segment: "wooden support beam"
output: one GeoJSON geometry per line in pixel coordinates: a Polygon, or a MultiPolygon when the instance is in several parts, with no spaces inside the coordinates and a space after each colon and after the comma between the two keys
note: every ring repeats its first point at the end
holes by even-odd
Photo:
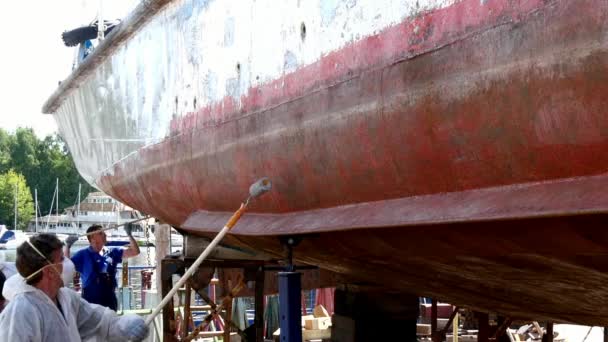
{"type": "Polygon", "coordinates": [[[455,308],[452,312],[445,326],[441,332],[441,338],[443,339],[451,325],[454,319],[454,318],[458,312],[459,308],[457,307],[455,307],[455,308]]]}
{"type": "Polygon", "coordinates": [[[208,311],[209,311],[212,309],[211,305],[191,305],[190,308],[191,312],[208,311]]]}
{"type": "Polygon", "coordinates": [[[226,310],[225,314],[224,335],[224,341],[230,341],[231,326],[232,316],[232,298],[230,298],[230,299],[226,301],[225,310],[226,310]]]}
{"type": "Polygon", "coordinates": [[[476,314],[478,318],[478,342],[488,342],[490,337],[489,330],[489,317],[487,313],[485,313],[477,312],[476,314]]]}
{"type": "MultiPolygon", "coordinates": [[[[201,291],[197,291],[197,292],[201,298],[205,301],[212,310],[216,310],[215,309],[217,306],[213,299],[208,296],[204,289],[199,290],[201,291]]],[[[209,286],[211,286],[210,284],[209,286]]]]}
{"type": "Polygon", "coordinates": [[[544,335],[543,331],[538,322],[534,321],[532,323],[536,330],[539,335],[539,337],[542,341],[544,335]]]}
{"type": "Polygon", "coordinates": [[[458,332],[459,334],[459,315],[458,311],[459,309],[457,306],[454,310],[455,314],[456,313],[453,320],[453,327],[452,332],[453,338],[453,342],[458,342],[458,336],[459,338],[458,332]]]}
{"type": "Polygon", "coordinates": [[[190,308],[191,300],[191,288],[189,283],[186,283],[186,287],[184,303],[184,313],[182,323],[181,335],[182,341],[188,334],[188,329],[189,323],[191,319],[191,312],[190,308]]]}
{"type": "Polygon", "coordinates": [[[264,286],[265,272],[262,266],[257,268],[255,279],[255,314],[254,321],[256,333],[256,342],[264,342],[264,335],[263,337],[264,330],[264,286]]]}
{"type": "MultiPolygon", "coordinates": [[[[166,258],[161,261],[161,270],[160,274],[161,282],[161,292],[163,298],[169,293],[173,286],[172,278],[173,274],[178,274],[183,273],[184,269],[183,261],[176,259],[170,259],[166,258]]],[[[162,311],[163,321],[163,341],[168,342],[176,341],[176,337],[175,334],[177,327],[175,323],[175,318],[173,301],[169,301],[162,311]]]]}
{"type": "Polygon", "coordinates": [[[440,342],[437,336],[437,301],[434,297],[432,300],[431,309],[431,335],[433,342],[440,342]]]}

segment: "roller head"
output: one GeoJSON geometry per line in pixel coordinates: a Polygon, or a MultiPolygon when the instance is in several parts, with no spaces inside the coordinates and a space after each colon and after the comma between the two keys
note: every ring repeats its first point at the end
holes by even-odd
{"type": "Polygon", "coordinates": [[[271,189],[271,181],[266,177],[260,179],[251,185],[249,189],[249,194],[250,194],[249,198],[255,198],[263,194],[271,189]]]}

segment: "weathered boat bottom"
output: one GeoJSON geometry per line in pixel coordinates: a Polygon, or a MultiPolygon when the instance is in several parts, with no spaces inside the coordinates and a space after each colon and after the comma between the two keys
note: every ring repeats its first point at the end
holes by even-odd
{"type": "MultiPolygon", "coordinates": [[[[294,260],[299,263],[319,266],[323,270],[308,275],[316,281],[306,281],[304,286],[309,288],[353,284],[369,286],[383,291],[437,298],[443,301],[485,312],[495,312],[508,317],[557,322],[571,322],[595,326],[608,324],[608,309],[596,304],[608,300],[608,293],[603,285],[608,279],[608,255],[604,247],[608,242],[608,234],[604,228],[608,215],[593,215],[421,226],[367,229],[344,232],[328,232],[321,234],[298,235],[303,240],[294,250],[294,260]]],[[[285,259],[284,247],[277,237],[228,235],[223,243],[241,251],[260,251],[267,260],[285,259]]]]}

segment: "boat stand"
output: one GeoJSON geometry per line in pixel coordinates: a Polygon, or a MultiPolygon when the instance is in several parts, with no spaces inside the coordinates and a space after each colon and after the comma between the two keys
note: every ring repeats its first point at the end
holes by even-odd
{"type": "MultiPolygon", "coordinates": [[[[209,272],[211,276],[214,269],[240,269],[245,277],[235,282],[236,286],[227,293],[222,304],[218,305],[214,302],[214,298],[207,297],[202,290],[210,283],[211,277],[204,281],[204,276],[198,277],[196,273],[186,287],[186,299],[184,303],[184,316],[179,320],[174,311],[174,304],[171,300],[163,311],[163,341],[186,341],[196,337],[203,337],[224,336],[224,340],[229,341],[231,328],[236,328],[231,325],[231,306],[232,300],[243,288],[245,283],[254,282],[255,314],[254,323],[255,327],[255,341],[263,341],[263,331],[264,261],[236,260],[210,260],[203,261],[199,269],[202,273],[209,272]],[[207,332],[201,331],[203,327],[194,328],[192,320],[192,313],[197,311],[211,311],[214,319],[225,322],[223,331],[213,332],[207,332]],[[191,305],[188,294],[191,289],[197,291],[208,305],[199,308],[191,305]],[[197,336],[190,336],[187,331],[189,326],[196,330],[197,336]],[[226,313],[223,318],[219,319],[221,309],[225,309],[226,313]]],[[[173,286],[172,279],[173,274],[184,274],[186,268],[193,263],[194,258],[185,258],[180,255],[171,255],[161,261],[162,296],[165,296],[173,286]]],[[[226,288],[223,292],[228,292],[226,288]]]]}
{"type": "Polygon", "coordinates": [[[301,293],[301,274],[296,271],[296,267],[293,263],[293,248],[299,244],[300,239],[293,237],[287,237],[281,241],[287,251],[287,256],[286,265],[283,271],[278,273],[279,281],[280,338],[281,342],[302,342],[301,293]]]}
{"type": "MultiPolygon", "coordinates": [[[[279,240],[286,250],[286,257],[283,263],[275,259],[254,260],[226,258],[238,256],[243,257],[234,251],[228,251],[220,247],[214,258],[205,260],[186,284],[186,299],[184,303],[183,318],[176,315],[174,304],[171,300],[163,310],[163,341],[187,341],[197,337],[224,336],[225,341],[230,341],[230,330],[235,330],[248,341],[264,342],[264,295],[266,286],[266,293],[279,292],[279,298],[281,342],[302,342],[301,305],[302,274],[297,270],[314,270],[316,266],[301,265],[296,266],[293,262],[293,249],[301,240],[297,237],[286,237],[279,240]],[[253,296],[255,300],[254,326],[241,331],[231,324],[231,311],[232,299],[236,296],[253,296]],[[195,327],[192,321],[192,311],[211,311],[213,317],[220,321],[219,316],[222,308],[226,310],[223,331],[213,332],[204,332],[204,322],[195,327]],[[225,294],[222,304],[217,305],[214,298],[210,298],[204,290],[211,282],[216,269],[225,294]],[[189,295],[190,289],[195,290],[208,305],[201,308],[193,307],[190,303],[189,295]],[[265,284],[266,271],[274,273],[278,271],[278,284],[265,284]]],[[[177,274],[182,275],[195,259],[192,255],[197,255],[197,249],[202,245],[200,238],[189,236],[185,242],[184,254],[169,255],[161,261],[160,277],[163,297],[167,295],[173,286],[172,275],[177,274]]],[[[211,323],[211,317],[207,323],[211,323]]]]}

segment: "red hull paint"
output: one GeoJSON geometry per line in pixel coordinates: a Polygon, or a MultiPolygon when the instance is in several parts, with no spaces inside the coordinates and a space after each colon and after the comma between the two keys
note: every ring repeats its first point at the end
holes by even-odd
{"type": "Polygon", "coordinates": [[[230,211],[243,199],[251,181],[265,174],[273,179],[275,191],[255,207],[258,212],[283,213],[423,195],[462,191],[487,187],[608,173],[608,124],[604,108],[608,108],[608,59],[605,47],[606,3],[584,2],[562,1],[546,6],[517,23],[495,27],[419,57],[364,71],[349,79],[267,109],[213,126],[192,130],[187,129],[163,142],[146,148],[116,164],[113,176],[101,179],[101,187],[127,202],[179,226],[196,210],[230,211]]]}
{"type": "Polygon", "coordinates": [[[357,280],[434,296],[456,304],[466,304],[519,317],[537,317],[606,326],[606,311],[593,305],[608,298],[608,291],[603,290],[606,248],[596,242],[607,239],[595,230],[605,226],[608,198],[602,191],[608,184],[608,65],[608,3],[601,1],[516,1],[464,1],[440,11],[429,13],[348,47],[267,86],[255,89],[237,105],[229,99],[174,122],[173,136],[117,163],[111,175],[100,179],[101,188],[126,203],[195,234],[206,235],[224,225],[226,217],[246,196],[249,183],[264,175],[273,179],[274,190],[253,205],[254,215],[245,216],[227,242],[281,256],[282,250],[274,235],[324,232],[303,242],[295,256],[299,261],[315,264],[357,280]],[[558,296],[569,290],[567,300],[558,296]]]}

